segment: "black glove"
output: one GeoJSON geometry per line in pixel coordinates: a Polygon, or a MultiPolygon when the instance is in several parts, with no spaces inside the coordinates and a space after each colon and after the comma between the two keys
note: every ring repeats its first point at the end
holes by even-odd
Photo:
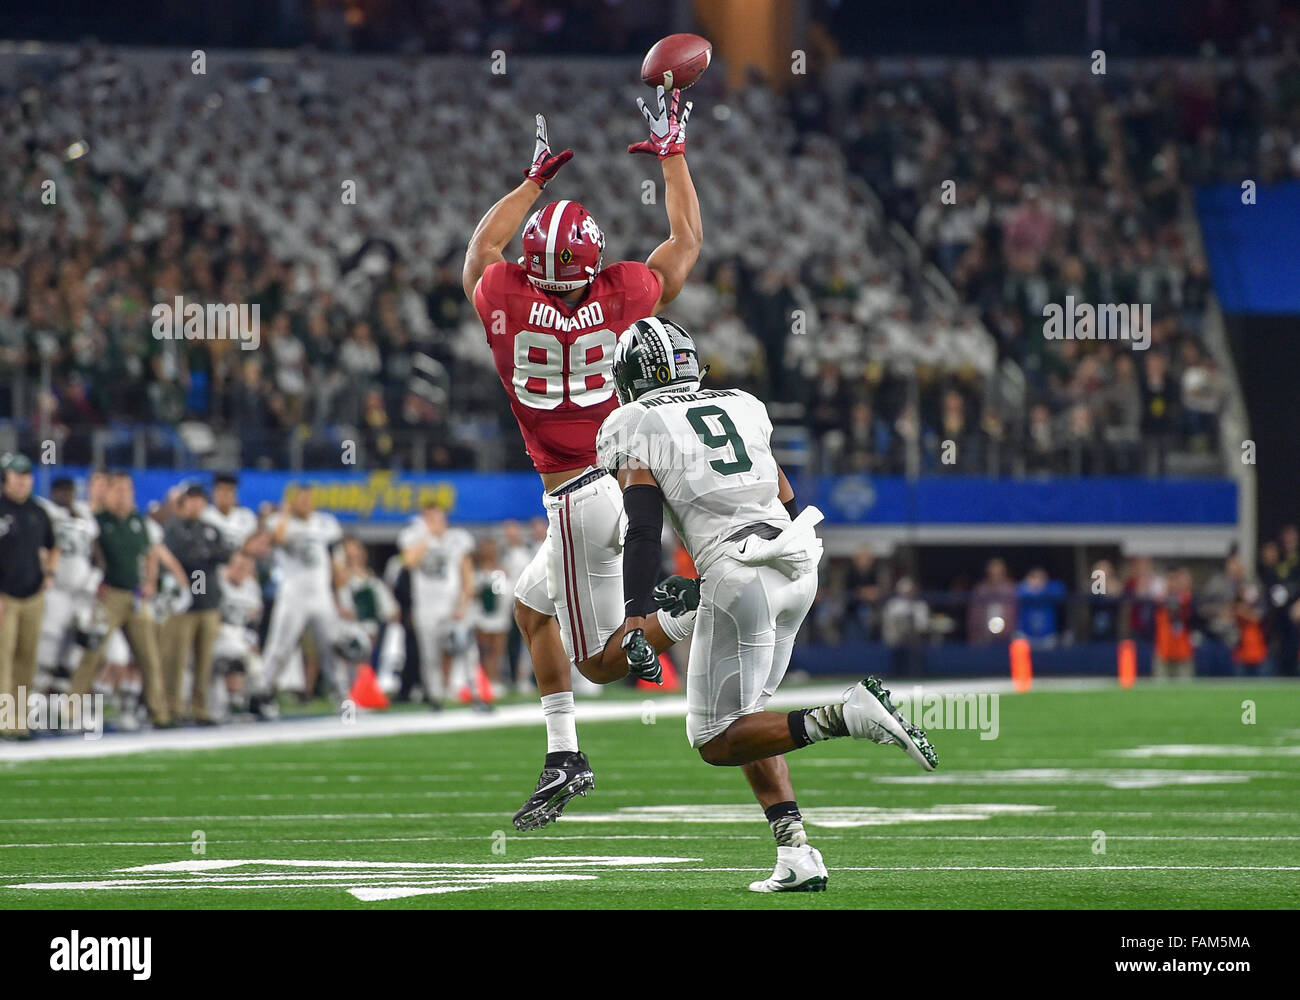
{"type": "Polygon", "coordinates": [[[621,648],[625,654],[629,673],[638,678],[662,685],[662,669],[657,655],[641,629],[632,629],[625,634],[621,643],[621,648]]]}
{"type": "Polygon", "coordinates": [[[676,617],[696,610],[699,604],[700,580],[674,575],[667,578],[655,587],[652,593],[652,599],[657,607],[668,611],[670,615],[676,617]]]}

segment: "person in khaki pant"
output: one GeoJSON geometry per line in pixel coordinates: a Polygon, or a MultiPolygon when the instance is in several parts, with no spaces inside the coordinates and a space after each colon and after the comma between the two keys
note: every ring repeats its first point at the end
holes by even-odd
{"type": "Polygon", "coordinates": [[[195,722],[208,725],[213,721],[209,713],[208,696],[212,681],[212,652],[221,624],[220,609],[190,610],[172,615],[163,626],[163,647],[164,678],[170,713],[173,718],[180,719],[187,714],[184,696],[184,677],[192,652],[194,660],[193,682],[191,692],[192,716],[195,722]]]}
{"type": "Polygon", "coordinates": [[[58,555],[51,522],[47,513],[31,496],[33,481],[30,460],[22,455],[5,455],[0,461],[4,484],[0,489],[0,696],[8,695],[12,722],[0,715],[6,736],[29,736],[25,716],[19,717],[23,690],[30,696],[36,670],[37,646],[44,613],[44,593],[57,567],[58,555]]]}
{"type": "Polygon", "coordinates": [[[221,625],[219,568],[232,555],[232,549],[223,539],[220,529],[202,518],[207,502],[207,495],[200,485],[190,485],[178,500],[177,516],[166,523],[164,545],[180,562],[186,574],[179,583],[188,590],[188,607],[170,616],[163,627],[164,674],[171,715],[179,719],[187,714],[184,699],[184,678],[192,653],[195,664],[191,696],[194,721],[200,724],[212,724],[207,702],[212,680],[212,651],[221,625]]]}
{"type": "Polygon", "coordinates": [[[77,696],[89,692],[101,664],[108,636],[117,628],[122,628],[143,679],[146,699],[155,725],[163,728],[173,724],[165,691],[155,626],[149,602],[155,593],[160,562],[179,579],[185,578],[179,563],[163,544],[151,541],[144,519],[136,509],[133,482],[127,473],[111,473],[105,496],[105,507],[96,515],[101,528],[96,551],[104,570],[104,581],[99,590],[99,601],[107,619],[104,637],[96,648],[87,650],[70,682],[69,693],[77,696]]]}

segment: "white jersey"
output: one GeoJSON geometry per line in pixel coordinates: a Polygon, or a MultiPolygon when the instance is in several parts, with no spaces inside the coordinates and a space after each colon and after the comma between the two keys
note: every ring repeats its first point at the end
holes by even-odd
{"type": "Polygon", "coordinates": [[[422,542],[428,542],[423,558],[411,571],[412,601],[417,608],[428,604],[451,605],[459,598],[463,585],[461,573],[463,557],[474,550],[474,538],[464,529],[448,528],[439,538],[432,535],[422,518],[417,518],[402,531],[397,540],[397,548],[401,553],[422,542]]]}
{"type": "Polygon", "coordinates": [[[220,598],[221,619],[224,624],[242,628],[254,628],[260,619],[263,609],[261,589],[255,577],[250,576],[238,585],[232,584],[223,571],[219,576],[221,593],[220,598]]]}
{"type": "Polygon", "coordinates": [[[770,447],[772,426],[764,404],[749,393],[734,388],[680,392],[665,389],[653,392],[610,413],[597,434],[598,463],[615,472],[632,458],[647,466],[659,484],[669,516],[701,575],[732,534],[753,522],[766,522],[778,528],[789,527],[790,517],[778,499],[778,468],[770,447]]]}
{"type": "Polygon", "coordinates": [[[241,506],[232,507],[228,513],[224,514],[214,505],[209,504],[201,516],[202,521],[215,527],[220,532],[223,542],[233,550],[239,550],[257,529],[258,524],[257,517],[251,509],[241,506]]]}
{"type": "Polygon", "coordinates": [[[93,591],[98,583],[99,573],[93,563],[94,544],[99,534],[99,524],[87,505],[75,500],[70,509],[41,498],[36,498],[50,518],[57,547],[60,557],[52,586],[69,593],[93,591]]]}
{"type": "Polygon", "coordinates": [[[288,525],[284,543],[276,546],[276,567],[281,595],[293,595],[301,590],[328,599],[333,583],[331,548],[342,539],[342,530],[336,518],[331,514],[315,511],[303,520],[284,513],[278,513],[269,520],[268,526],[274,537],[282,521],[287,520],[288,525]]]}

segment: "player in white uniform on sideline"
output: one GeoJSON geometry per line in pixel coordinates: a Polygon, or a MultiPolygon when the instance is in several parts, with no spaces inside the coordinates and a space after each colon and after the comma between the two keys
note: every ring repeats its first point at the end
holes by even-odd
{"type": "Polygon", "coordinates": [[[387,691],[396,690],[405,655],[405,633],[397,600],[386,582],[373,573],[369,565],[369,554],[364,544],[357,537],[347,537],[344,542],[344,562],[337,594],[339,605],[346,617],[348,624],[361,631],[365,638],[365,660],[375,657],[374,668],[381,689],[387,691]]]}
{"type": "Polygon", "coordinates": [[[205,507],[200,520],[217,528],[226,544],[234,551],[238,551],[258,529],[258,517],[252,510],[238,504],[238,478],[230,473],[219,473],[214,478],[212,502],[205,507]]]}
{"type": "Polygon", "coordinates": [[[480,540],[474,556],[473,605],[472,618],[477,638],[480,661],[496,696],[502,694],[502,666],[506,654],[507,636],[512,624],[512,611],[513,580],[500,559],[500,548],[495,538],[488,536],[480,540]]]}
{"type": "Polygon", "coordinates": [[[263,602],[254,561],[247,553],[237,550],[218,573],[221,623],[213,648],[214,673],[224,685],[229,712],[239,713],[253,706],[264,717],[272,717],[273,711],[264,711],[260,702],[252,706],[247,704],[246,693],[249,688],[256,690],[262,686],[262,660],[257,626],[263,614],[263,602]]]}
{"type": "Polygon", "coordinates": [[[299,488],[291,495],[284,510],[271,516],[267,523],[275,550],[278,584],[264,650],[264,689],[273,694],[281,675],[307,630],[311,631],[322,674],[330,681],[341,699],[347,699],[350,684],[336,667],[333,645],[339,615],[334,588],[335,576],[334,549],[342,539],[342,529],[333,514],[316,511],[310,489],[299,488]]]}
{"type": "Polygon", "coordinates": [[[77,642],[78,634],[91,638],[98,586],[103,574],[93,563],[94,544],[99,532],[98,522],[87,505],[76,499],[75,485],[70,478],[60,477],[51,484],[49,500],[36,498],[50,517],[60,558],[51,586],[47,593],[38,647],[37,663],[43,668],[53,672],[63,668],[74,669],[83,651],[77,642]]]}
{"type": "Polygon", "coordinates": [[[435,709],[439,708],[448,691],[455,691],[472,680],[470,664],[472,623],[469,616],[473,579],[472,553],[474,548],[474,539],[466,530],[448,527],[446,510],[432,501],[398,536],[397,547],[411,575],[412,624],[418,646],[422,684],[427,700],[435,709]]]}
{"type": "Polygon", "coordinates": [[[732,389],[702,390],[694,341],[684,329],[657,316],[635,322],[621,337],[614,354],[613,375],[622,406],[606,419],[597,438],[597,458],[618,477],[629,522],[624,547],[625,650],[631,670],[656,658],[642,627],[651,610],[665,509],[700,573],[696,591],[681,590],[682,601],[699,600],[688,670],[687,731],[689,742],[709,764],[740,766],[765,813],[777,842],[778,860],[772,877],[750,884],[754,892],[825,890],[828,875],[819,852],[808,843],[783,755],[816,741],[847,736],[900,746],[927,771],[938,763],[927,737],[896,712],[876,677],[852,686],[839,703],[787,713],[763,711],[785,674],[797,633],[815,598],[822,545],[814,530],[822,515],[814,506],[795,517],[794,492],[770,451],[771,424],[765,406],[749,393],[732,389]]]}

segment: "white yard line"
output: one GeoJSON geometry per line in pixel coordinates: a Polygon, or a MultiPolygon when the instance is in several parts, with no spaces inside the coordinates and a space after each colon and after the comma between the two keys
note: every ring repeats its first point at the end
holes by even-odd
{"type": "MultiPolygon", "coordinates": [[[[388,713],[361,712],[349,723],[336,716],[283,720],[272,723],[237,723],[217,727],[107,734],[95,741],[78,737],[42,738],[29,742],[0,744],[0,763],[99,757],[165,751],[190,751],[411,734],[435,734],[521,726],[544,726],[539,704],[505,706],[487,714],[455,709],[439,713],[411,711],[388,713]]],[[[683,718],[686,713],[686,697],[654,695],[645,699],[612,701],[582,700],[578,701],[578,724],[638,719],[651,710],[655,718],[683,718]]],[[[986,693],[1013,694],[1010,680],[932,680],[898,679],[887,683],[900,695],[919,687],[928,694],[986,693]]],[[[843,683],[792,687],[777,693],[770,703],[775,708],[822,704],[838,700],[854,679],[847,677],[843,683]]],[[[1046,679],[1035,681],[1035,690],[1058,692],[1111,689],[1116,685],[1107,678],[1046,679]]]]}
{"type": "MultiPolygon", "coordinates": [[[[214,838],[209,842],[225,845],[242,844],[345,844],[486,842],[492,839],[482,835],[451,835],[447,836],[331,838],[214,838]]],[[[770,840],[766,834],[721,834],[712,832],[695,834],[573,835],[508,835],[503,839],[520,842],[648,840],[661,841],[770,840]]],[[[828,834],[817,831],[815,838],[818,842],[828,840],[935,841],[1088,841],[1095,839],[1087,835],[906,835],[866,834],[852,837],[838,834],[828,834]]],[[[1300,842],[1300,836],[1128,835],[1109,835],[1107,841],[1200,842],[1300,842]]],[[[95,848],[106,847],[191,847],[191,840],[171,841],[101,841],[0,843],[0,849],[95,848]]]]}
{"type": "MultiPolygon", "coordinates": [[[[959,872],[963,871],[988,872],[1099,872],[1135,871],[1300,871],[1300,866],[1133,865],[1079,866],[911,866],[900,865],[880,866],[841,866],[829,865],[830,872],[893,872],[910,871],[959,872]]],[[[675,866],[671,868],[620,868],[617,872],[651,872],[661,874],[672,872],[736,872],[767,871],[769,868],[695,868],[675,866]]]]}
{"type": "MultiPolygon", "coordinates": [[[[165,890],[318,888],[329,889],[344,887],[359,880],[409,881],[429,878],[429,871],[418,869],[378,872],[368,869],[357,873],[335,872],[323,874],[244,874],[236,876],[174,877],[128,879],[116,876],[86,881],[60,881],[5,885],[0,888],[61,890],[78,889],[147,889],[165,890]]],[[[1013,866],[1007,865],[891,866],[828,866],[831,872],[897,873],[902,872],[1109,872],[1158,871],[1211,872],[1281,872],[1300,871],[1297,865],[1045,865],[1013,866]]],[[[610,867],[599,863],[567,863],[557,866],[576,875],[647,873],[662,875],[677,873],[732,873],[769,871],[769,867],[659,865],[610,867]]],[[[471,876],[492,868],[488,866],[466,864],[471,876]]],[[[554,878],[558,875],[545,870],[558,865],[552,863],[535,869],[554,878]]],[[[509,873],[527,874],[528,869],[511,865],[509,873]]],[[[664,859],[669,863],[684,859],[664,859]]]]}
{"type": "MultiPolygon", "coordinates": [[[[0,818],[0,825],[75,824],[90,823],[117,823],[125,825],[155,823],[198,822],[335,821],[410,820],[445,820],[450,816],[461,818],[494,818],[503,814],[496,812],[463,811],[419,812],[275,814],[217,814],[166,816],[89,816],[0,818]]],[[[1292,819],[1300,814],[1298,810],[1253,812],[1247,811],[1115,811],[1107,810],[1085,811],[1053,811],[1042,815],[1050,820],[1065,817],[1163,819],[1172,817],[1210,819],[1292,819]]],[[[579,813],[565,820],[571,823],[583,819],[579,813]]]]}

